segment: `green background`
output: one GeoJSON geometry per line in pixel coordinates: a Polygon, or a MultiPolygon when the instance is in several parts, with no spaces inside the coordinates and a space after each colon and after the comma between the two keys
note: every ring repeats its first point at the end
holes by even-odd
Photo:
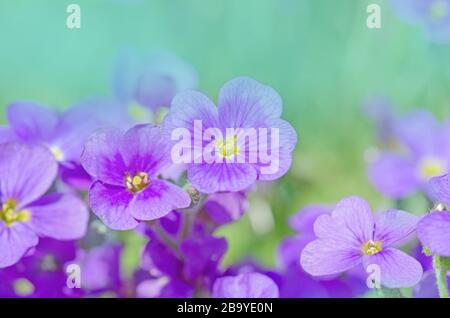
{"type": "MultiPolygon", "coordinates": [[[[365,196],[376,209],[391,204],[376,193],[367,181],[364,151],[375,143],[373,127],[361,113],[361,102],[375,94],[387,97],[403,112],[418,106],[430,109],[441,118],[450,114],[450,45],[429,44],[421,27],[407,24],[397,18],[387,1],[377,0],[133,0],[72,0],[15,0],[0,2],[0,119],[4,122],[4,110],[9,103],[18,99],[32,99],[62,110],[89,95],[109,95],[109,79],[112,62],[118,51],[125,46],[133,46],[143,54],[158,49],[171,50],[194,66],[199,72],[200,88],[215,99],[222,84],[236,76],[247,75],[275,88],[284,99],[284,118],[290,121],[297,130],[299,141],[291,170],[285,177],[270,185],[260,185],[258,192],[251,195],[251,212],[260,223],[266,219],[260,211],[271,211],[275,225],[267,231],[251,222],[248,214],[238,223],[221,230],[229,239],[230,247],[227,262],[251,255],[270,265],[275,263],[274,252],[279,241],[290,232],[286,224],[287,217],[308,203],[321,202],[332,203],[345,196],[354,194],[365,196]],[[371,3],[380,4],[382,11],[382,29],[368,29],[366,25],[366,6],[371,3]],[[81,6],[81,30],[66,29],[66,6],[74,2],[81,6]]],[[[125,262],[131,264],[136,260],[138,241],[126,234],[123,238],[130,241],[125,262]]]]}

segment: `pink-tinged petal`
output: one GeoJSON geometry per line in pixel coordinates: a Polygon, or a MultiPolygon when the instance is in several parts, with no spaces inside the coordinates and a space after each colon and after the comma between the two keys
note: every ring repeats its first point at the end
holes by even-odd
{"type": "Polygon", "coordinates": [[[162,169],[171,163],[170,154],[170,145],[162,135],[161,128],[157,126],[148,124],[149,125],[137,125],[126,132],[122,139],[120,150],[126,166],[129,172],[133,174],[141,172],[146,172],[150,178],[156,177],[162,169]]]}
{"type": "Polygon", "coordinates": [[[46,142],[52,137],[54,130],[58,122],[58,114],[55,112],[37,103],[29,101],[18,101],[9,105],[7,112],[7,116],[10,126],[18,138],[24,142],[28,143],[41,142],[46,142]]]}
{"type": "Polygon", "coordinates": [[[279,288],[272,279],[265,275],[258,273],[247,273],[234,276],[227,276],[216,279],[213,288],[213,297],[218,298],[279,298],[279,288]]]}
{"type": "Polygon", "coordinates": [[[420,218],[412,214],[402,211],[393,209],[376,215],[376,221],[374,237],[374,241],[381,241],[385,247],[397,243],[403,242],[411,237],[411,235],[415,232],[418,221],[419,222],[420,218]]]}
{"type": "Polygon", "coordinates": [[[97,129],[88,139],[86,143],[80,160],[83,167],[93,178],[108,184],[120,186],[124,186],[124,179],[126,175],[126,167],[119,149],[119,147],[122,141],[122,133],[119,129],[97,129]]]}
{"type": "Polygon", "coordinates": [[[421,183],[417,175],[417,169],[416,164],[412,161],[395,154],[383,154],[374,162],[370,166],[368,171],[369,179],[376,189],[378,191],[384,195],[394,199],[399,199],[407,196],[418,190],[421,183]]]}
{"type": "Polygon", "coordinates": [[[97,181],[91,186],[89,193],[89,203],[92,210],[103,222],[105,225],[114,230],[128,230],[133,229],[138,225],[138,221],[132,217],[129,206],[132,199],[133,199],[133,195],[122,187],[111,186],[97,181]]]}
{"type": "Polygon", "coordinates": [[[8,267],[18,262],[30,248],[35,247],[38,243],[38,238],[36,234],[24,223],[18,222],[14,223],[11,227],[7,227],[0,219],[0,268],[8,267]]]}
{"type": "Polygon", "coordinates": [[[13,142],[0,145],[0,189],[1,201],[4,202],[9,199],[15,199],[20,208],[35,200],[41,196],[49,189],[57,175],[57,163],[52,154],[44,146],[29,146],[13,142]]]}
{"type": "Polygon", "coordinates": [[[133,217],[139,220],[152,220],[160,218],[166,215],[173,210],[189,207],[191,200],[187,192],[181,188],[169,182],[161,180],[152,180],[146,189],[141,192],[135,194],[129,205],[129,209],[133,217]]]}
{"type": "Polygon", "coordinates": [[[219,106],[219,119],[223,127],[233,128],[246,127],[258,127],[260,123],[280,117],[282,112],[282,101],[280,96],[275,90],[252,79],[247,77],[240,77],[227,82],[220,91],[218,104],[219,106]]]}
{"type": "Polygon", "coordinates": [[[437,202],[443,203],[447,205],[450,205],[450,174],[446,175],[432,178],[429,182],[428,185],[428,192],[431,198],[437,202]]]}
{"type": "Polygon", "coordinates": [[[446,256],[450,257],[450,212],[446,211],[436,212],[431,213],[423,218],[419,223],[417,227],[417,234],[422,244],[428,248],[434,253],[439,255],[446,256]]]}
{"type": "Polygon", "coordinates": [[[34,232],[40,236],[48,237],[60,240],[72,240],[82,238],[86,233],[89,216],[88,210],[84,202],[74,195],[70,194],[60,194],[55,193],[42,197],[25,208],[31,212],[31,219],[28,224],[32,228],[34,232]]]}
{"type": "Polygon", "coordinates": [[[378,253],[371,256],[365,256],[363,260],[364,268],[366,268],[371,265],[379,265],[380,281],[383,286],[390,288],[404,288],[411,287],[417,284],[421,279],[423,272],[422,268],[419,262],[412,257],[397,249],[393,248],[387,248],[378,253]]]}
{"type": "Polygon", "coordinates": [[[321,239],[310,242],[306,245],[301,254],[300,262],[303,269],[312,276],[328,276],[347,271],[360,263],[362,258],[361,256],[361,252],[356,249],[349,248],[345,246],[341,246],[338,241],[327,239],[321,239]]]}
{"type": "Polygon", "coordinates": [[[192,185],[200,191],[205,193],[226,192],[234,192],[243,190],[247,188],[256,181],[257,175],[255,168],[251,165],[247,164],[240,164],[236,163],[232,164],[221,163],[214,163],[208,164],[191,164],[188,169],[188,178],[192,185]]]}

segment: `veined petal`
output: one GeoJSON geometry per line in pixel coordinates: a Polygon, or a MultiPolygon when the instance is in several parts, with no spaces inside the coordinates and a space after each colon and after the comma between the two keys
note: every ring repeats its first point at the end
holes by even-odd
{"type": "Polygon", "coordinates": [[[227,276],[216,279],[213,288],[213,297],[218,298],[279,298],[279,288],[272,279],[265,275],[256,272],[254,273],[247,273],[234,276],[227,276]]]}
{"type": "Polygon", "coordinates": [[[38,237],[25,223],[17,222],[10,227],[8,227],[0,220],[0,268],[8,267],[18,262],[28,250],[38,244],[38,237]]]}
{"type": "Polygon", "coordinates": [[[13,199],[17,202],[18,207],[22,207],[35,200],[41,196],[49,189],[57,175],[57,163],[52,154],[44,146],[30,146],[12,142],[0,145],[0,189],[1,201],[4,202],[9,199],[13,199]]]}
{"type": "Polygon", "coordinates": [[[436,212],[431,213],[423,218],[419,223],[417,227],[417,234],[419,238],[423,245],[430,249],[433,253],[444,256],[450,257],[450,212],[446,211],[436,212]]]}
{"type": "Polygon", "coordinates": [[[403,241],[411,236],[415,231],[418,221],[419,223],[420,218],[412,214],[402,211],[393,209],[376,215],[376,221],[374,239],[376,241],[381,241],[384,247],[390,245],[403,241]]]}
{"type": "Polygon", "coordinates": [[[432,178],[429,182],[428,185],[428,192],[429,194],[435,201],[446,204],[446,205],[450,205],[450,174],[446,175],[432,178]]]}
{"type": "Polygon", "coordinates": [[[84,203],[77,196],[70,194],[64,194],[54,193],[49,195],[45,196],[26,207],[31,213],[31,219],[29,225],[38,236],[43,236],[61,240],[71,240],[78,239],[84,236],[86,232],[89,217],[89,213],[84,203]]]}

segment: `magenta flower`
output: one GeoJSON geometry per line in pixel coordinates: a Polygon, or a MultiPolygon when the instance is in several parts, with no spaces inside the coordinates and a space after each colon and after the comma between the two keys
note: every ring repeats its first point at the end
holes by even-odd
{"type": "Polygon", "coordinates": [[[190,198],[188,194],[176,185],[157,178],[162,170],[170,164],[170,147],[161,134],[159,127],[151,125],[138,125],[123,133],[119,130],[111,129],[101,129],[93,133],[86,143],[81,159],[82,166],[95,180],[89,191],[89,203],[94,213],[109,227],[116,230],[126,230],[135,228],[140,221],[153,220],[164,216],[174,209],[185,208],[190,205],[190,198]]]}
{"type": "Polygon", "coordinates": [[[88,212],[82,201],[74,195],[57,193],[45,194],[53,183],[57,173],[57,164],[53,156],[46,148],[39,146],[29,146],[12,142],[0,144],[0,201],[1,205],[0,216],[0,268],[9,266],[15,263],[32,247],[37,245],[40,237],[47,237],[62,240],[78,239],[85,235],[88,219],[88,212]]]}
{"type": "Polygon", "coordinates": [[[282,102],[280,96],[270,87],[263,85],[252,79],[244,77],[240,77],[230,81],[223,86],[219,94],[218,107],[206,96],[201,93],[193,91],[188,91],[180,93],[173,99],[170,110],[163,123],[164,132],[174,140],[174,135],[181,131],[189,135],[182,143],[180,153],[183,157],[184,163],[189,163],[187,170],[189,181],[202,192],[209,193],[244,190],[257,180],[275,180],[286,173],[291,164],[293,151],[297,141],[296,133],[290,124],[280,118],[282,111],[282,102]],[[209,141],[201,138],[213,132],[222,135],[209,141]],[[207,161],[205,153],[210,151],[216,160],[207,161]],[[256,141],[255,135],[259,134],[256,141]]]}
{"type": "Polygon", "coordinates": [[[433,177],[442,175],[448,172],[450,167],[450,121],[443,124],[439,124],[430,112],[423,111],[416,111],[396,121],[395,128],[395,135],[397,140],[405,149],[404,153],[388,152],[383,153],[370,165],[368,173],[371,182],[379,192],[393,199],[400,199],[412,194],[418,190],[426,191],[428,181],[433,177]]]}
{"type": "Polygon", "coordinates": [[[368,204],[364,199],[357,197],[349,197],[340,201],[336,206],[331,215],[321,215],[314,224],[314,230],[318,239],[311,242],[303,249],[301,256],[301,265],[306,272],[314,276],[326,276],[333,275],[349,270],[362,263],[365,269],[370,265],[378,265],[381,274],[380,281],[382,285],[390,288],[411,287],[420,281],[422,274],[422,268],[419,262],[398,249],[394,247],[409,237],[414,231],[418,220],[417,216],[398,210],[391,210],[374,216],[368,204]]]}
{"type": "Polygon", "coordinates": [[[213,286],[213,297],[218,298],[279,298],[279,292],[278,287],[274,281],[266,275],[258,273],[246,273],[244,274],[240,274],[236,276],[226,276],[216,279],[213,286]]]}

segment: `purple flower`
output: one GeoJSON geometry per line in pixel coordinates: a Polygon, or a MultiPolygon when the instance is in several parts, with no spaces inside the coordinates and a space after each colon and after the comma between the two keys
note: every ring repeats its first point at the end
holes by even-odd
{"type": "MultiPolygon", "coordinates": [[[[437,287],[436,276],[433,269],[425,272],[421,281],[414,287],[413,292],[413,298],[439,298],[439,292],[437,287]]],[[[447,284],[450,284],[450,271],[447,275],[447,284]]]]}
{"type": "Polygon", "coordinates": [[[417,227],[417,234],[422,244],[428,248],[435,254],[443,256],[450,256],[450,211],[443,211],[441,212],[433,212],[423,218],[419,223],[417,227]]]}
{"type": "Polygon", "coordinates": [[[163,123],[164,132],[173,139],[177,139],[176,134],[181,131],[189,136],[174,145],[173,152],[180,146],[180,154],[189,165],[187,169],[189,181],[201,192],[208,193],[245,190],[257,180],[274,180],[285,174],[290,166],[292,159],[292,153],[296,144],[296,133],[290,124],[280,118],[282,111],[282,102],[280,96],[270,87],[263,85],[252,79],[244,77],[240,77],[230,81],[223,86],[219,95],[218,107],[206,96],[201,93],[193,91],[188,91],[180,93],[173,99],[170,110],[163,123]],[[215,160],[208,161],[207,155],[212,154],[215,160]],[[211,140],[205,140],[210,133],[218,134],[213,136],[209,136],[211,140]],[[262,158],[270,153],[270,158],[262,158]]]}
{"type": "Polygon", "coordinates": [[[137,125],[124,133],[115,129],[100,129],[93,133],[87,141],[81,158],[81,162],[84,168],[95,180],[89,191],[89,203],[94,213],[109,227],[116,230],[127,230],[135,228],[140,221],[147,221],[161,218],[174,209],[187,207],[191,204],[189,195],[179,187],[169,182],[157,178],[160,173],[170,163],[169,146],[162,136],[159,127],[151,125],[137,125]]]}
{"type": "Polygon", "coordinates": [[[331,215],[322,215],[315,222],[314,229],[318,239],[311,242],[303,250],[301,256],[301,264],[304,270],[314,276],[329,276],[344,272],[362,263],[365,269],[370,265],[375,265],[379,266],[381,284],[390,288],[396,288],[414,286],[422,277],[422,268],[419,262],[393,246],[408,238],[414,231],[418,220],[416,216],[402,211],[391,210],[374,216],[367,202],[360,197],[349,197],[340,201],[336,206],[331,215]]]}
{"type": "Polygon", "coordinates": [[[425,28],[428,37],[431,41],[439,43],[447,43],[450,39],[450,0],[392,0],[392,4],[396,12],[401,18],[408,22],[421,25],[425,28]]]}
{"type": "Polygon", "coordinates": [[[449,171],[450,163],[450,122],[440,125],[431,114],[425,111],[415,111],[396,122],[395,134],[398,140],[406,150],[406,154],[400,154],[393,152],[387,152],[383,153],[370,165],[368,173],[370,180],[377,190],[383,194],[394,199],[398,199],[403,198],[419,190],[426,190],[427,182],[433,177],[445,174],[449,171]]]}
{"type": "Polygon", "coordinates": [[[168,107],[176,94],[184,90],[197,88],[198,82],[198,77],[194,68],[173,54],[168,52],[159,52],[149,55],[146,59],[142,60],[138,57],[135,51],[131,49],[123,49],[117,57],[113,70],[112,79],[112,89],[116,98],[123,103],[128,104],[132,102],[136,102],[140,105],[147,107],[154,112],[158,111],[162,107],[168,107]]]}
{"type": "Polygon", "coordinates": [[[57,164],[53,156],[46,148],[39,146],[31,146],[15,143],[5,143],[0,145],[0,201],[1,205],[0,218],[0,268],[9,266],[15,263],[32,247],[36,246],[40,237],[48,237],[60,240],[68,240],[81,238],[86,232],[88,217],[88,212],[82,201],[74,195],[57,193],[45,194],[52,184],[57,174],[57,164]]]}
{"type": "Polygon", "coordinates": [[[256,273],[248,273],[235,276],[227,276],[216,279],[213,288],[213,297],[218,298],[278,298],[279,294],[278,287],[273,280],[264,274],[256,273]]]}
{"type": "Polygon", "coordinates": [[[374,123],[376,130],[378,139],[382,145],[390,147],[394,144],[395,140],[394,132],[395,130],[395,126],[396,114],[394,114],[392,105],[389,101],[382,97],[373,97],[364,102],[363,107],[363,111],[366,116],[374,123]]]}

